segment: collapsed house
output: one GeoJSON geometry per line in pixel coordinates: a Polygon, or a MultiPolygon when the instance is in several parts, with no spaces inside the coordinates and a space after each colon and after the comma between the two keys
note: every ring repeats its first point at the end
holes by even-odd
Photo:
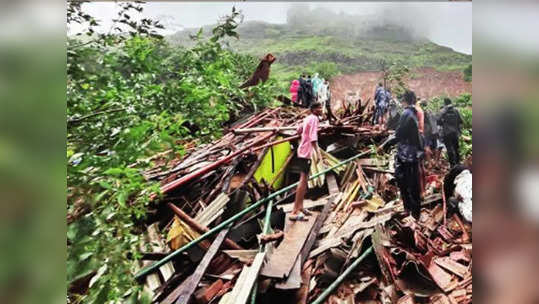
{"type": "Polygon", "coordinates": [[[391,152],[378,154],[374,151],[390,137],[390,131],[369,125],[372,113],[367,107],[360,106],[352,113],[348,113],[332,126],[322,120],[319,136],[320,155],[312,163],[304,207],[313,212],[307,221],[289,221],[288,214],[292,209],[299,170],[296,165],[295,148],[299,139],[295,130],[309,110],[293,107],[268,108],[234,124],[220,140],[197,147],[188,147],[183,157],[165,163],[156,158],[158,166],[144,173],[147,180],[160,180],[163,195],[150,213],[146,241],[140,246],[142,258],[135,275],[156,303],[296,303],[458,303],[472,303],[472,262],[471,223],[466,222],[456,209],[447,204],[443,189],[444,174],[449,170],[445,161],[426,162],[426,193],[422,203],[421,219],[417,222],[406,218],[393,175],[393,156],[391,152]]]}

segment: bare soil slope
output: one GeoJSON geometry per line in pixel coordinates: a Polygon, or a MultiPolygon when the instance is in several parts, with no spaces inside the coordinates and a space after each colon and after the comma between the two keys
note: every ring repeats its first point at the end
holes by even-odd
{"type": "MultiPolygon", "coordinates": [[[[411,77],[408,81],[409,86],[416,94],[421,99],[429,98],[443,95],[451,97],[455,97],[465,93],[471,93],[472,89],[472,83],[464,81],[463,76],[461,71],[438,71],[432,68],[421,68],[413,71],[411,77]]],[[[331,81],[332,100],[336,101],[343,100],[346,93],[359,91],[362,100],[365,101],[370,98],[372,102],[376,84],[382,80],[382,72],[361,72],[356,74],[335,76],[331,81]]]]}

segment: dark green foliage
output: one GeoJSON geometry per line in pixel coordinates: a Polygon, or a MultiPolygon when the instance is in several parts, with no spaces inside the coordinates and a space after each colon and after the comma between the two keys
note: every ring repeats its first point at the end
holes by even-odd
{"type": "Polygon", "coordinates": [[[470,82],[472,81],[472,64],[471,64],[467,66],[463,71],[464,76],[464,80],[470,82]]]}
{"type": "Polygon", "coordinates": [[[166,157],[173,158],[183,152],[182,143],[189,140],[208,141],[220,136],[224,125],[244,112],[250,112],[273,102],[276,90],[272,81],[246,90],[237,89],[256,67],[258,60],[252,56],[237,54],[222,47],[220,38],[237,35],[234,30],[240,15],[235,9],[230,16],[224,18],[208,40],[196,36],[193,48],[171,47],[167,42],[152,35],[154,22],[146,21],[151,29],[135,27],[136,34],[124,36],[112,35],[98,37],[86,44],[77,39],[68,39],[67,86],[67,193],[68,235],[67,282],[69,288],[72,283],[88,275],[93,275],[88,292],[81,294],[69,292],[68,297],[74,302],[101,303],[129,298],[135,303],[143,303],[139,284],[133,281],[133,268],[139,255],[139,236],[144,230],[143,222],[150,205],[150,195],[159,192],[158,184],[147,182],[140,173],[152,163],[146,158],[159,152],[170,150],[166,157]]]}

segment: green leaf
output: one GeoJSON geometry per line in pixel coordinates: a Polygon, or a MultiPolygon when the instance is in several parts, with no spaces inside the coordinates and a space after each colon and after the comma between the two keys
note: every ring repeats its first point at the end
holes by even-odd
{"type": "Polygon", "coordinates": [[[120,168],[109,168],[111,169],[107,169],[104,173],[106,175],[111,175],[118,176],[124,173],[124,169],[120,168]]]}

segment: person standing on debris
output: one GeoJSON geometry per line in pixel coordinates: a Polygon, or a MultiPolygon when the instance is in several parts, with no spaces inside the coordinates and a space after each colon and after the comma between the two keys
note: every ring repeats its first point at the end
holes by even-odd
{"type": "Polygon", "coordinates": [[[326,80],[323,83],[322,82],[318,91],[318,102],[321,103],[322,109],[325,115],[326,107],[329,97],[328,95],[329,91],[329,88],[326,80]]]}
{"type": "Polygon", "coordinates": [[[296,191],[294,206],[290,218],[292,220],[307,220],[304,218],[312,213],[303,208],[303,203],[305,194],[307,189],[308,181],[308,175],[310,168],[310,161],[313,151],[317,153],[318,146],[317,142],[318,138],[319,120],[318,116],[322,114],[322,105],[318,102],[314,102],[310,108],[311,114],[304,119],[302,124],[298,127],[297,132],[302,136],[297,151],[297,155],[301,170],[299,182],[296,191]]]}
{"type": "Polygon", "coordinates": [[[308,75],[308,77],[305,83],[304,94],[306,99],[306,103],[305,105],[306,107],[310,107],[313,101],[313,87],[312,82],[311,75],[308,75]]]}
{"type": "Polygon", "coordinates": [[[306,82],[306,78],[305,80],[306,75],[304,74],[303,74],[299,77],[298,82],[299,80],[298,95],[298,104],[301,106],[305,106],[306,102],[305,90],[306,82]]]}
{"type": "Polygon", "coordinates": [[[459,138],[461,131],[462,119],[457,109],[453,105],[450,98],[445,98],[444,101],[445,106],[443,107],[437,122],[441,127],[442,138],[443,142],[446,147],[449,161],[452,168],[460,162],[459,145],[459,138]]]}
{"type": "Polygon", "coordinates": [[[379,123],[381,121],[383,124],[383,111],[385,104],[386,97],[386,93],[385,89],[382,84],[383,83],[379,83],[377,88],[376,88],[374,97],[375,105],[375,111],[373,116],[373,120],[372,124],[374,125],[379,123]]]}
{"type": "Polygon", "coordinates": [[[389,105],[390,105],[393,98],[391,94],[391,90],[389,88],[385,90],[385,107],[384,107],[382,116],[383,122],[385,122],[387,121],[386,117],[387,118],[389,110],[389,105]]]}
{"type": "Polygon", "coordinates": [[[315,73],[313,79],[312,78],[313,96],[313,100],[316,101],[318,100],[319,91],[321,87],[322,83],[322,79],[319,78],[319,74],[317,73],[315,73]]]}
{"type": "Polygon", "coordinates": [[[424,114],[424,137],[425,143],[424,143],[427,160],[429,160],[433,158],[437,150],[437,145],[438,129],[435,117],[433,113],[427,108],[427,102],[423,99],[420,104],[424,114]]]}
{"type": "Polygon", "coordinates": [[[405,108],[400,118],[398,126],[396,130],[394,139],[387,143],[389,145],[397,143],[397,153],[395,156],[395,177],[399,187],[405,210],[413,217],[418,220],[420,215],[420,190],[419,162],[418,155],[421,151],[416,108],[415,109],[416,97],[414,91],[406,90],[403,96],[402,102],[405,108]]]}
{"type": "Polygon", "coordinates": [[[300,85],[299,80],[293,80],[290,87],[291,99],[294,105],[299,103],[298,99],[298,92],[300,85]]]}

